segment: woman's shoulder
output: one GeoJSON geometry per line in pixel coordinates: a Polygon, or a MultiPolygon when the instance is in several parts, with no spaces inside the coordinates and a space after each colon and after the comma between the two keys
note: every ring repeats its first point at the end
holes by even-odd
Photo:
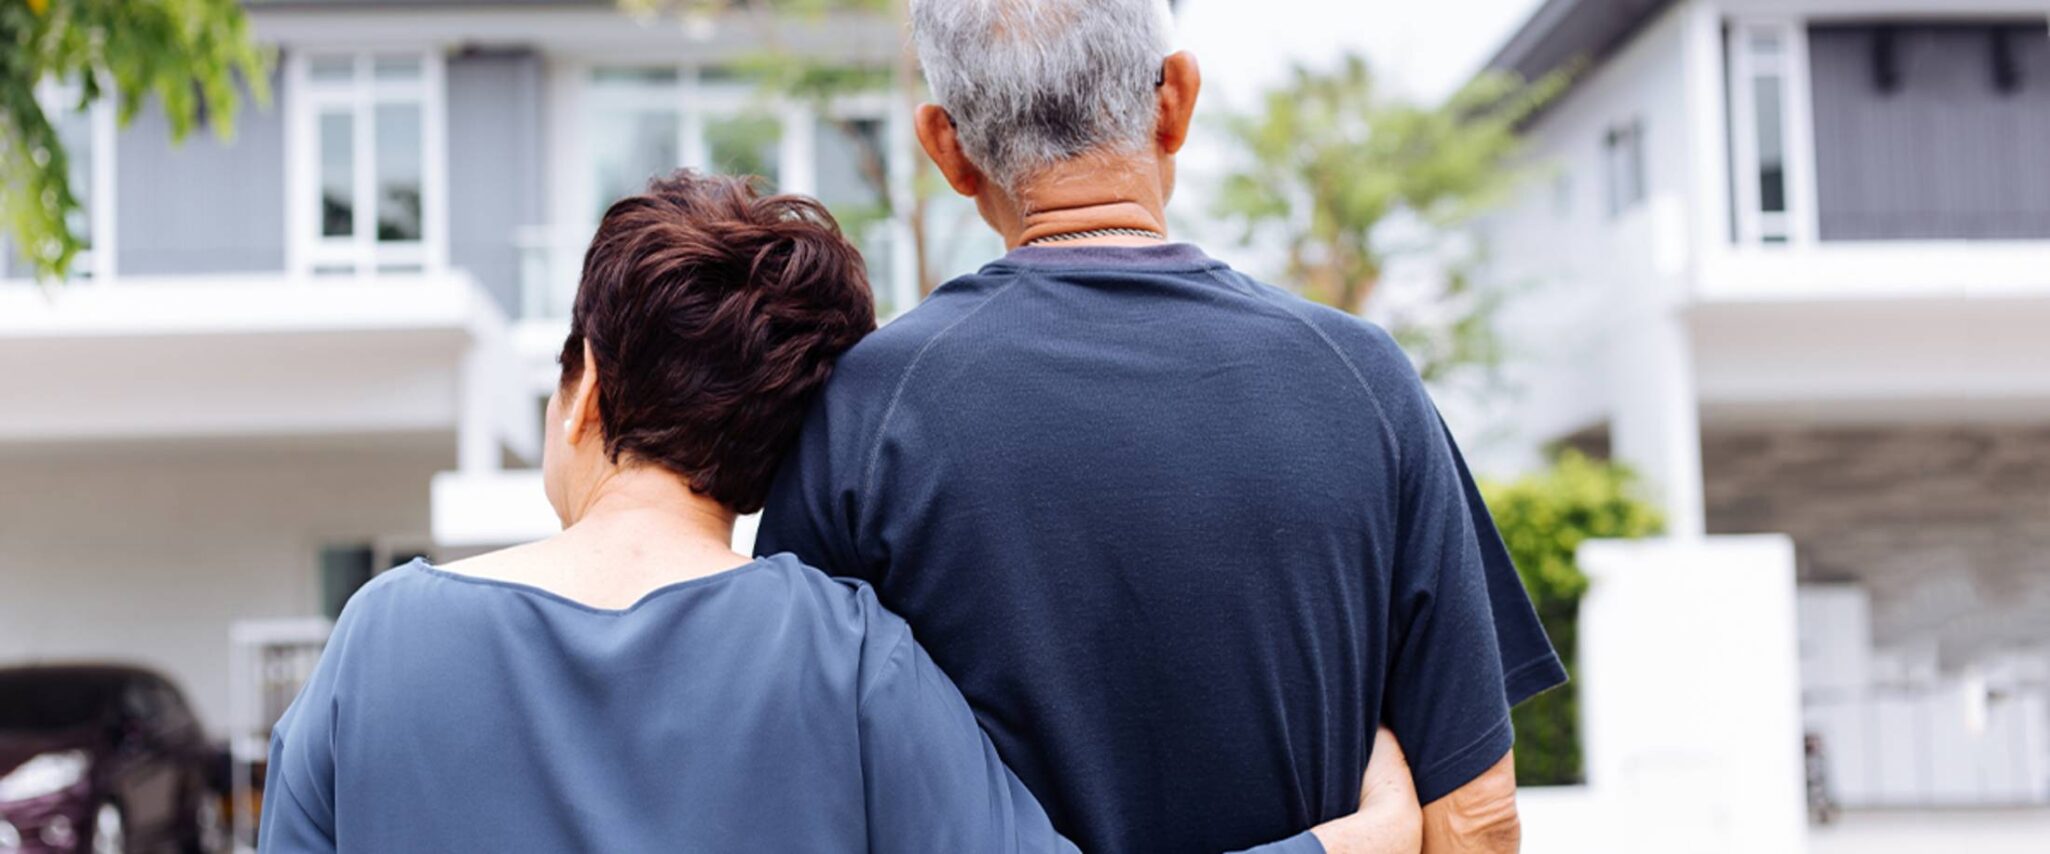
{"type": "Polygon", "coordinates": [[[886,652],[910,634],[910,628],[904,620],[881,603],[875,591],[867,582],[851,578],[831,576],[788,553],[760,557],[760,562],[773,569],[769,577],[781,579],[792,591],[792,599],[802,606],[813,608],[828,622],[859,637],[864,647],[880,647],[886,652]]]}
{"type": "Polygon", "coordinates": [[[792,554],[785,552],[758,558],[756,562],[771,570],[770,575],[782,579],[793,588],[816,598],[821,604],[860,613],[880,611],[893,620],[895,616],[882,609],[874,590],[867,582],[858,579],[833,576],[804,562],[792,554]]]}
{"type": "Polygon", "coordinates": [[[352,637],[361,635],[377,626],[403,625],[412,621],[408,614],[433,580],[428,576],[431,566],[423,559],[418,558],[379,573],[348,596],[334,623],[329,642],[330,649],[336,648],[352,637]]]}

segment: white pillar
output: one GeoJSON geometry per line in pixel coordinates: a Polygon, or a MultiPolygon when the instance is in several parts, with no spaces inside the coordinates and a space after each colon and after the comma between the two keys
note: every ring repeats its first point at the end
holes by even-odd
{"type": "Polygon", "coordinates": [[[1611,358],[1615,395],[1611,436],[1613,457],[1637,470],[1650,497],[1664,511],[1667,535],[1685,539],[1700,538],[1705,532],[1699,415],[1689,333],[1677,305],[1647,305],[1615,336],[1611,358]]]}
{"type": "MultiPolygon", "coordinates": [[[[1579,548],[1578,561],[1591,580],[1581,607],[1579,684],[1588,790],[1600,812],[1589,841],[1609,842],[1617,852],[1762,852],[1800,854],[1807,843],[1793,544],[1782,534],[1692,540],[1590,541],[1579,548]]],[[[1603,850],[1599,845],[1575,846],[1581,852],[1603,850]]]]}
{"type": "Polygon", "coordinates": [[[1611,339],[1612,454],[1639,472],[1651,498],[1665,514],[1669,536],[1694,539],[1705,534],[1705,523],[1698,400],[1691,339],[1685,313],[1706,260],[1728,250],[1730,201],[1726,128],[1722,12],[1712,1],[1696,0],[1682,11],[1686,120],[1682,145],[1689,172],[1679,186],[1662,190],[1652,202],[1646,236],[1654,247],[1650,279],[1641,286],[1622,289],[1624,321],[1611,339]]]}

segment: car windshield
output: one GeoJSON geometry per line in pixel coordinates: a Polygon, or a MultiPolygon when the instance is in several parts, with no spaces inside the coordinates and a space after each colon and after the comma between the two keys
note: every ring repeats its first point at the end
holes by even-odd
{"type": "Polygon", "coordinates": [[[121,680],[107,674],[70,672],[0,671],[0,732],[33,732],[73,728],[106,719],[117,700],[121,686],[121,680]]]}

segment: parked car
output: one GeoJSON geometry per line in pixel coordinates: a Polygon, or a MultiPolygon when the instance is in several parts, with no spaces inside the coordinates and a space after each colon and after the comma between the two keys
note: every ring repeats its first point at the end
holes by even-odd
{"type": "Polygon", "coordinates": [[[225,840],[213,778],[220,773],[222,751],[210,742],[181,693],[165,677],[139,668],[99,665],[0,668],[0,852],[91,852],[95,854],[217,851],[225,840]]]}

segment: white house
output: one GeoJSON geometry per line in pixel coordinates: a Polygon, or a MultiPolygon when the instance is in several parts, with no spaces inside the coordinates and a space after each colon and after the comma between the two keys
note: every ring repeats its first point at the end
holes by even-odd
{"type": "MultiPolygon", "coordinates": [[[[0,662],[116,658],[165,670],[218,731],[229,718],[231,625],[330,614],[372,573],[416,553],[450,557],[552,530],[532,465],[580,250],[604,203],[649,174],[682,164],[752,171],[851,211],[908,194],[912,146],[902,101],[879,92],[818,104],[769,100],[733,72],[765,44],[864,64],[895,61],[901,24],[862,16],[800,21],[630,19],[605,0],[247,0],[258,38],[280,50],[272,106],[244,112],[232,144],[201,134],[174,148],[160,113],[121,131],[106,110],[63,117],[92,246],[73,282],[34,286],[15,252],[0,252],[0,404],[0,662]],[[851,165],[870,142],[886,154],[882,187],[851,165]]],[[[1531,76],[1578,61],[1576,85],[1529,127],[1538,181],[1488,226],[1497,280],[1519,290],[1503,322],[1523,394],[1493,415],[1519,427],[1526,450],[1563,441],[1630,461],[1644,473],[1682,541],[1708,534],[1788,533],[1803,581],[1801,656],[1807,729],[1821,737],[1838,800],[1856,806],[2050,802],[2050,335],[2050,92],[2050,11],[2041,0],[1548,0],[1493,62],[1531,76]]],[[[1782,539],[1687,551],[1612,549],[1608,578],[1663,560],[1694,589],[1717,555],[1755,563],[1742,582],[1764,599],[1785,578],[1782,539]]],[[[1646,668],[1626,638],[1587,658],[1583,686],[1649,718],[1697,695],[1632,691],[1646,668]]],[[[860,233],[885,312],[916,300],[907,225],[886,220],[860,233]]],[[[1671,589],[1612,585],[1589,636],[1698,636],[1703,620],[1646,626],[1632,603],[1672,603],[1671,589]]],[[[1669,732],[1607,725],[1589,768],[1643,773],[1632,757],[1669,755],[1669,732]]],[[[957,206],[936,210],[956,270],[998,250],[957,206]]],[[[1752,641],[1726,662],[1687,646],[1689,667],[1768,659],[1783,633],[1717,627],[1752,641]]],[[[1725,839],[1785,838],[1786,815],[1749,813],[1725,839]]]]}
{"type": "MultiPolygon", "coordinates": [[[[1490,67],[1531,76],[1574,67],[1572,87],[1528,127],[1535,178],[1508,209],[1485,222],[1494,282],[1515,294],[1500,322],[1523,394],[1492,414],[1521,432],[1527,461],[1544,445],[1566,443],[1633,464],[1680,536],[1777,532],[1792,536],[1799,566],[1804,725],[1819,741],[1833,797],[1848,807],[2050,804],[2050,334],[2050,83],[2050,9],[2039,0],[1548,0],[1499,52],[1490,67]]],[[[1740,636],[1747,626],[1735,621],[1715,631],[1740,636]]]]}
{"type": "MultiPolygon", "coordinates": [[[[230,626],[243,621],[330,615],[371,574],[417,553],[444,557],[553,530],[536,485],[498,472],[531,467],[584,243],[607,202],[678,165],[760,173],[785,190],[815,194],[840,211],[869,211],[909,188],[907,104],[880,91],[821,103],[777,101],[735,72],[768,46],[857,65],[895,62],[901,25],[868,15],[796,20],[632,18],[605,0],[432,0],[394,5],[327,0],[248,0],[255,35],[279,55],[269,108],[245,110],[229,144],[201,132],[175,147],[155,110],[118,130],[109,109],[52,112],[69,144],[91,246],[71,282],[38,287],[16,251],[0,251],[0,361],[15,370],[0,388],[0,663],[108,658],[155,666],[184,688],[209,726],[223,732],[229,715],[230,626]],[[433,508],[435,478],[520,508],[496,530],[437,537],[451,522],[433,508]],[[884,182],[861,172],[855,150],[874,142],[886,156],[884,182]]],[[[886,308],[916,299],[903,223],[884,220],[859,233],[886,308]]],[[[52,82],[47,104],[75,104],[52,82]]],[[[493,503],[459,520],[492,519],[493,503]]]]}

